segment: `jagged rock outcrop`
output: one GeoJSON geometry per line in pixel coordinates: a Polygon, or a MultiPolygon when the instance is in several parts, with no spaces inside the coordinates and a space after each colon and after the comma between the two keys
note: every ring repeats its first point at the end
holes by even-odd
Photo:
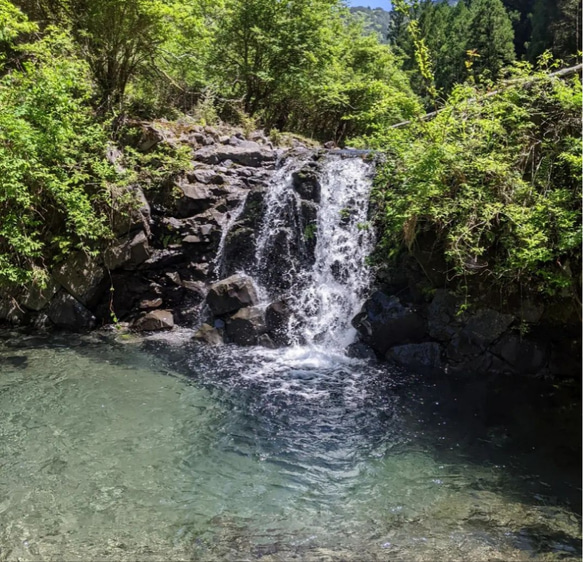
{"type": "Polygon", "coordinates": [[[243,275],[235,275],[213,284],[209,289],[206,299],[206,302],[211,312],[215,316],[219,316],[238,311],[243,308],[256,305],[258,302],[257,294],[251,278],[243,275]]]}
{"type": "Polygon", "coordinates": [[[413,309],[403,305],[396,296],[389,296],[381,292],[377,291],[367,300],[361,312],[353,319],[353,325],[361,336],[362,341],[371,347],[382,356],[391,348],[397,345],[422,341],[426,332],[426,325],[420,315],[413,309]]]}
{"type": "MultiPolygon", "coordinates": [[[[47,284],[0,296],[0,322],[33,324],[42,316],[42,323],[72,330],[107,324],[114,318],[128,323],[135,330],[169,329],[174,321],[180,325],[195,325],[199,320],[200,307],[209,289],[217,280],[217,252],[223,236],[223,230],[244,201],[248,202],[240,227],[236,224],[224,245],[224,256],[234,265],[248,264],[253,254],[254,235],[262,216],[261,201],[275,167],[275,160],[281,151],[275,150],[262,132],[256,131],[246,138],[242,131],[227,127],[204,127],[184,122],[176,123],[160,120],[152,123],[135,123],[123,141],[146,153],[163,143],[190,147],[192,154],[191,168],[174,175],[162,190],[152,190],[134,183],[111,194],[115,205],[112,217],[112,230],[117,237],[96,258],[81,252],[75,253],[53,270],[47,284]]],[[[218,295],[216,288],[210,292],[210,303],[216,302],[218,316],[236,312],[240,306],[251,306],[256,303],[255,290],[244,282],[240,287],[228,286],[239,296],[218,295]]],[[[119,169],[123,169],[123,150],[111,146],[106,157],[119,169]]]]}
{"type": "MultiPolygon", "coordinates": [[[[452,292],[440,288],[429,303],[417,302],[414,306],[401,303],[398,298],[378,291],[367,300],[361,313],[354,318],[353,325],[357,328],[361,342],[371,347],[378,355],[403,367],[419,370],[442,370],[463,375],[496,373],[542,375],[560,375],[574,376],[580,368],[581,350],[573,348],[570,353],[559,349],[568,339],[555,342],[548,341],[548,336],[525,335],[519,330],[524,328],[524,321],[519,314],[511,314],[476,304],[468,308],[464,300],[452,292]],[[553,363],[553,358],[561,358],[561,366],[553,363]],[[571,361],[565,361],[564,357],[570,357],[571,361]]],[[[530,319],[539,319],[540,307],[530,306],[530,319]]]]}

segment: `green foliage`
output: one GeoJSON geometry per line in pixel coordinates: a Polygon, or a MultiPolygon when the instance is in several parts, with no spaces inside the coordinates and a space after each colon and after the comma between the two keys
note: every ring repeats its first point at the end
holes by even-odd
{"type": "Polygon", "coordinates": [[[43,40],[25,47],[28,60],[21,70],[12,70],[0,80],[0,285],[21,283],[40,273],[56,259],[75,248],[89,249],[107,234],[108,181],[116,176],[104,157],[107,138],[103,127],[96,123],[88,102],[92,92],[87,64],[76,57],[70,40],[62,33],[51,30],[43,40]]]}
{"type": "Polygon", "coordinates": [[[471,7],[471,20],[469,24],[469,33],[466,46],[467,50],[475,51],[478,56],[474,70],[479,75],[487,74],[490,79],[497,79],[500,75],[502,69],[515,59],[514,44],[514,32],[510,18],[503,5],[501,0],[473,0],[471,7]]]}
{"type": "Polygon", "coordinates": [[[581,84],[578,77],[565,81],[549,78],[542,72],[532,75],[532,68],[523,65],[515,70],[515,82],[495,96],[484,97],[484,93],[475,85],[456,86],[443,110],[431,121],[414,123],[410,128],[388,130],[384,136],[367,139],[368,143],[388,149],[388,161],[379,180],[376,195],[383,210],[380,219],[384,231],[381,252],[387,260],[404,248],[413,246],[419,233],[430,233],[436,239],[436,248],[441,247],[450,266],[450,276],[467,277],[478,275],[500,285],[523,283],[552,295],[572,286],[581,263],[581,135],[580,126],[581,84]]]}
{"type": "Polygon", "coordinates": [[[214,58],[220,92],[226,98],[238,103],[247,114],[258,117],[265,126],[282,130],[287,129],[320,138],[333,138],[338,141],[355,134],[361,134],[411,115],[416,103],[405,77],[399,70],[399,62],[388,47],[380,44],[377,37],[365,34],[362,27],[337,0],[294,0],[287,2],[268,0],[228,0],[222,22],[218,25],[214,48],[214,58]]]}
{"type": "Polygon", "coordinates": [[[31,23],[20,10],[10,2],[6,0],[0,0],[0,75],[3,71],[5,66],[16,55],[16,43],[23,37],[37,30],[37,26],[32,22],[31,23]]]}

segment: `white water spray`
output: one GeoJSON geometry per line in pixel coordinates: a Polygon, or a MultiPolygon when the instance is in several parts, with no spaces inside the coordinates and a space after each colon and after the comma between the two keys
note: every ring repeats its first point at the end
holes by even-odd
{"type": "Polygon", "coordinates": [[[359,312],[370,282],[371,274],[365,260],[372,250],[373,234],[367,221],[369,197],[371,187],[370,166],[358,158],[342,159],[338,157],[328,157],[323,166],[321,179],[321,201],[317,219],[315,261],[312,267],[304,271],[300,275],[302,290],[297,293],[292,292],[290,299],[293,315],[291,324],[292,336],[297,339],[300,332],[303,340],[310,344],[316,343],[332,349],[343,349],[353,341],[356,332],[351,325],[352,318],[359,312]]]}
{"type": "Polygon", "coordinates": [[[355,332],[350,323],[360,309],[370,282],[371,274],[365,260],[372,250],[373,235],[367,220],[369,199],[372,182],[370,165],[359,158],[343,159],[337,156],[327,156],[319,166],[320,200],[315,223],[306,228],[300,210],[302,201],[292,186],[292,174],[303,167],[307,161],[289,160],[274,179],[267,197],[263,226],[257,238],[255,282],[260,286],[267,276],[273,277],[272,265],[273,247],[281,233],[293,238],[287,246],[294,246],[299,253],[306,252],[309,237],[316,236],[314,256],[309,264],[290,255],[287,271],[278,271],[279,278],[291,278],[291,287],[287,294],[287,301],[292,312],[289,324],[289,339],[296,344],[318,345],[337,350],[343,349],[354,340],[355,332]]]}

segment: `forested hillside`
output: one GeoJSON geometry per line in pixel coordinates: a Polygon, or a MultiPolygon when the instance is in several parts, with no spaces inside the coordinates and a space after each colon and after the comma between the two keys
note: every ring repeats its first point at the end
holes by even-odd
{"type": "Polygon", "coordinates": [[[580,281],[580,70],[553,79],[549,73],[579,63],[581,3],[577,0],[468,0],[455,3],[395,1],[385,45],[384,22],[372,26],[338,0],[52,0],[0,0],[0,284],[6,288],[44,279],[48,270],[73,248],[96,252],[111,235],[112,216],[132,204],[123,191],[147,172],[159,178],[181,166],[186,154],[173,151],[144,156],[126,146],[126,125],[132,121],[185,116],[204,126],[224,122],[252,130],[261,126],[276,140],[283,130],[320,140],[377,149],[388,154],[387,168],[378,181],[379,225],[384,235],[378,259],[387,261],[414,244],[417,234],[434,231],[454,276],[485,275],[500,283],[527,283],[551,294],[562,291],[576,296],[580,281]],[[434,120],[418,119],[431,110],[440,110],[434,120]]]}

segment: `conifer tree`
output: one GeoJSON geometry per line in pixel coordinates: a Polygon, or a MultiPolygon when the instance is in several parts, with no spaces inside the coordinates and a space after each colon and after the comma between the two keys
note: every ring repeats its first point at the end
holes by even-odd
{"type": "Polygon", "coordinates": [[[467,45],[467,49],[476,51],[478,56],[474,67],[477,75],[486,73],[493,79],[499,76],[501,69],[515,59],[514,40],[514,33],[511,20],[503,5],[501,0],[475,0],[471,6],[471,18],[467,45]]]}

